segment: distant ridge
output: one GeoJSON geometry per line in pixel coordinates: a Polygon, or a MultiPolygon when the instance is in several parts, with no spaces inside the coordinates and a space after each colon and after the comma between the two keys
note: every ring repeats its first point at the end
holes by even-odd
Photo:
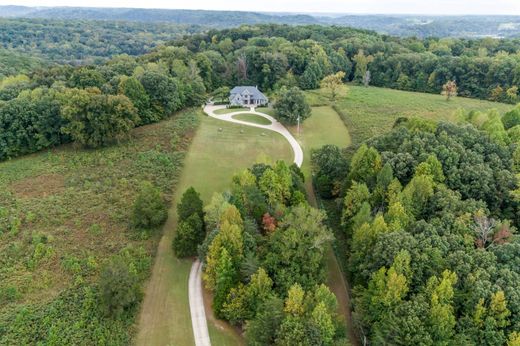
{"type": "Polygon", "coordinates": [[[0,6],[0,17],[76,20],[132,21],[136,22],[161,23],[159,22],[187,25],[196,25],[214,28],[236,27],[245,24],[265,24],[270,23],[296,25],[307,25],[311,24],[347,26],[376,31],[383,34],[398,36],[437,37],[465,37],[469,38],[482,37],[520,37],[520,16],[444,16],[375,14],[371,15],[354,14],[310,14],[240,11],[193,10],[171,9],[106,8],[74,7],[37,7],[15,6],[0,6]]]}

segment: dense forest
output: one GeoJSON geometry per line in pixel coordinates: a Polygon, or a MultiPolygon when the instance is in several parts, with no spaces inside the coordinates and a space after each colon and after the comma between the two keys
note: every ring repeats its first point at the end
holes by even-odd
{"type": "Polygon", "coordinates": [[[416,15],[370,15],[366,14],[354,15],[328,15],[321,13],[298,14],[281,12],[263,13],[247,11],[172,10],[160,9],[112,8],[46,7],[0,6],[0,16],[5,17],[59,19],[104,20],[154,22],[165,22],[190,25],[201,25],[206,27],[223,28],[235,27],[245,24],[263,24],[272,23],[298,25],[304,25],[313,24],[346,26],[374,30],[382,34],[407,37],[411,36],[424,37],[464,37],[469,38],[488,37],[516,37],[520,32],[520,20],[518,16],[499,15],[495,16],[438,16],[416,15]]]}
{"type": "Polygon", "coordinates": [[[244,329],[248,345],[346,345],[344,324],[338,317],[336,297],[325,284],[326,276],[326,266],[325,253],[329,242],[333,239],[332,234],[324,222],[324,212],[310,207],[306,201],[303,174],[296,165],[287,166],[283,160],[273,165],[258,164],[232,177],[231,191],[221,194],[216,193],[209,204],[203,210],[202,202],[193,188],[187,190],[178,206],[179,229],[172,245],[178,257],[198,255],[204,264],[203,278],[206,287],[214,293],[213,309],[217,317],[225,319],[244,329]]]}
{"type": "MultiPolygon", "coordinates": [[[[11,53],[15,58],[17,54],[22,54],[28,57],[37,58],[51,62],[72,64],[72,65],[101,63],[118,54],[140,55],[147,53],[156,47],[181,37],[202,30],[199,27],[164,23],[122,22],[113,21],[79,20],[31,19],[10,19],[0,18],[0,47],[11,53]]],[[[10,74],[9,64],[0,60],[0,76],[10,74]]]]}
{"type": "Polygon", "coordinates": [[[302,89],[316,89],[325,76],[340,71],[345,72],[344,81],[408,90],[440,93],[446,81],[455,80],[459,95],[514,103],[518,101],[518,88],[520,73],[516,67],[520,58],[517,52],[518,40],[400,39],[355,29],[314,26],[261,25],[214,31],[187,36],[139,57],[124,55],[116,57],[104,64],[76,67],[61,65],[46,69],[38,69],[28,74],[4,78],[0,83],[0,159],[5,159],[75,140],[89,146],[95,146],[119,139],[132,127],[153,122],[186,106],[201,105],[207,93],[232,85],[258,85],[265,91],[276,91],[282,86],[298,86],[302,89]],[[88,121],[90,114],[102,115],[108,123],[96,129],[88,121]],[[112,113],[117,109],[120,114],[112,113]]]}
{"type": "MultiPolygon", "coordinates": [[[[517,263],[520,247],[517,230],[520,225],[520,201],[518,193],[520,166],[519,135],[514,133],[510,139],[491,135],[491,124],[497,125],[494,114],[461,114],[461,125],[434,123],[416,119],[399,119],[390,133],[375,138],[360,146],[347,161],[338,148],[327,146],[314,153],[313,158],[316,169],[316,184],[323,197],[338,196],[340,213],[330,212],[348,247],[348,269],[354,296],[354,313],[360,333],[373,344],[411,344],[502,345],[520,339],[520,300],[518,294],[520,271],[517,263]],[[485,125],[478,130],[466,122],[478,123],[479,116],[485,125]]],[[[502,119],[502,128],[510,126],[510,118],[520,123],[518,111],[514,110],[502,119]]]]}

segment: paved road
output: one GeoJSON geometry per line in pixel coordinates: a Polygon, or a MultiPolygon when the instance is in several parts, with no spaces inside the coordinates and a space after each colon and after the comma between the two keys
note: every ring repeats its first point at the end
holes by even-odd
{"type": "Polygon", "coordinates": [[[201,279],[202,265],[198,259],[192,265],[189,278],[189,301],[193,331],[196,346],[210,346],[211,344],[207,324],[202,291],[202,281],[201,279]]]}
{"type": "Polygon", "coordinates": [[[279,122],[271,116],[257,111],[252,108],[250,111],[240,111],[224,114],[215,114],[214,112],[217,110],[226,108],[226,106],[218,105],[207,105],[204,109],[205,113],[214,118],[239,124],[261,128],[277,132],[278,133],[285,137],[291,146],[294,153],[294,163],[300,168],[303,162],[303,152],[299,144],[289,131],[279,122]],[[252,113],[263,117],[271,121],[271,125],[263,125],[235,119],[233,117],[235,114],[252,113]]]}
{"type": "MultiPolygon", "coordinates": [[[[189,301],[193,331],[196,346],[211,346],[204,307],[201,276],[202,266],[198,259],[192,265],[189,278],[189,301]]],[[[300,146],[296,140],[292,135],[282,124],[272,117],[252,109],[246,113],[252,113],[263,117],[271,121],[271,125],[264,125],[233,119],[234,115],[244,113],[244,111],[239,111],[221,115],[213,113],[217,110],[226,108],[223,106],[207,105],[204,109],[205,113],[214,118],[221,120],[244,125],[262,128],[268,130],[274,131],[284,136],[290,144],[294,153],[294,163],[300,168],[303,162],[303,152],[300,146]]]]}

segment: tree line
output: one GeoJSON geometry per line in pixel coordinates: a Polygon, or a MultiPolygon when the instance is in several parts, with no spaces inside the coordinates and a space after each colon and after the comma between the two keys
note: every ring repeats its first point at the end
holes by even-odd
{"type": "Polygon", "coordinates": [[[319,87],[320,82],[325,76],[342,71],[346,72],[343,81],[365,82],[369,72],[368,82],[373,85],[398,89],[434,93],[440,93],[444,84],[449,81],[456,81],[460,96],[514,103],[518,102],[518,86],[520,82],[520,75],[516,68],[520,58],[517,53],[520,42],[516,39],[403,38],[381,35],[370,31],[341,27],[331,27],[314,25],[304,26],[272,25],[242,26],[243,27],[221,30],[213,30],[188,36],[173,43],[188,47],[190,51],[206,55],[212,63],[212,81],[216,86],[240,84],[258,85],[265,90],[275,90],[282,86],[298,86],[303,89],[314,89],[319,87]]]}
{"type": "Polygon", "coordinates": [[[119,56],[102,65],[75,68],[65,65],[51,68],[26,75],[20,75],[4,78],[0,83],[0,161],[73,141],[91,148],[103,146],[125,138],[133,127],[156,122],[183,108],[202,104],[206,94],[206,87],[193,54],[182,48],[169,47],[138,59],[127,56],[119,56]]]}

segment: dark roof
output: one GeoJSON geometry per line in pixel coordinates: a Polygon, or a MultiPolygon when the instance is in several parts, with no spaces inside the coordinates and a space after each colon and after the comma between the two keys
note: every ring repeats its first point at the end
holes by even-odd
{"type": "Polygon", "coordinates": [[[267,100],[267,97],[261,92],[260,92],[256,86],[236,86],[229,92],[232,94],[241,94],[246,90],[252,95],[254,99],[263,99],[267,100]]]}

